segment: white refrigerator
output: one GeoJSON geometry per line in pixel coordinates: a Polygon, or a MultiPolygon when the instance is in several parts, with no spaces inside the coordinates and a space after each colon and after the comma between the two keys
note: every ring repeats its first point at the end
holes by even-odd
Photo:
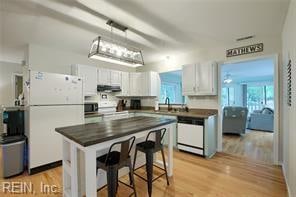
{"type": "Polygon", "coordinates": [[[29,71],[27,75],[28,79],[25,83],[25,92],[26,90],[25,98],[26,107],[25,120],[26,134],[28,138],[28,165],[30,174],[39,167],[54,163],[62,160],[62,139],[61,135],[55,132],[55,128],[73,125],[82,124],[84,123],[84,109],[83,82],[81,77],[74,76],[33,71],[29,71]]]}

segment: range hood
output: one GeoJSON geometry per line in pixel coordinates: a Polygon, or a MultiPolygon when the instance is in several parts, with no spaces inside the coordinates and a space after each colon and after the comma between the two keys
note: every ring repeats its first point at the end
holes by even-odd
{"type": "Polygon", "coordinates": [[[120,86],[108,85],[97,85],[97,91],[100,92],[121,92],[121,88],[120,86]]]}

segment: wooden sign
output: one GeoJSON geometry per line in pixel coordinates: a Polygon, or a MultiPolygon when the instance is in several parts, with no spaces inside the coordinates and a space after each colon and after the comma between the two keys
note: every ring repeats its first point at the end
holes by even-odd
{"type": "Polygon", "coordinates": [[[257,44],[241,47],[227,50],[226,53],[226,57],[231,57],[236,56],[249,54],[253,53],[262,52],[263,50],[263,43],[258,43],[260,44],[257,44]]]}

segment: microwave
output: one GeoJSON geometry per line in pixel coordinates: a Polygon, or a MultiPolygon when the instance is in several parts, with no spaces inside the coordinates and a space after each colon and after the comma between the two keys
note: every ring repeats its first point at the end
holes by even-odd
{"type": "Polygon", "coordinates": [[[94,113],[98,112],[98,103],[92,102],[88,103],[85,103],[84,106],[84,112],[87,113],[94,113]]]}

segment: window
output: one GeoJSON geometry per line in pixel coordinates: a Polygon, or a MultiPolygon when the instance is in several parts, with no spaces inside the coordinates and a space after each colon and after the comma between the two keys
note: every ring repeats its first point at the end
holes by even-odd
{"type": "Polygon", "coordinates": [[[247,89],[247,105],[249,109],[250,113],[251,112],[254,110],[260,110],[264,107],[269,107],[273,109],[274,107],[274,89],[273,85],[254,85],[252,86],[248,86],[247,89]]]}
{"type": "Polygon", "coordinates": [[[184,104],[185,98],[184,100],[184,96],[182,96],[182,71],[180,70],[176,71],[169,72],[161,73],[160,72],[161,84],[161,90],[160,103],[165,103],[165,99],[168,97],[170,99],[170,103],[173,104],[184,104]]]}
{"type": "Polygon", "coordinates": [[[226,106],[230,106],[235,105],[235,94],[234,87],[223,87],[222,90],[222,103],[223,107],[226,106]]]}

